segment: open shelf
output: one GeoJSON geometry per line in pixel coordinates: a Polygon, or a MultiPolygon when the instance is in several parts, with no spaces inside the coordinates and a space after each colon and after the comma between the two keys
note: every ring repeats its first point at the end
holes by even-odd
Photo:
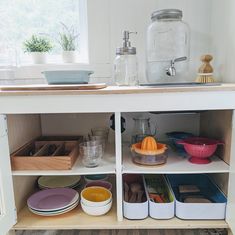
{"type": "Polygon", "coordinates": [[[107,214],[103,216],[97,217],[90,216],[84,213],[79,205],[78,207],[74,209],[74,210],[63,215],[52,217],[44,217],[32,214],[27,207],[23,208],[18,215],[18,221],[14,228],[16,230],[37,230],[70,229],[124,229],[188,229],[211,228],[229,228],[228,224],[223,220],[182,220],[175,218],[168,220],[156,220],[149,218],[142,220],[129,220],[125,219],[121,222],[118,222],[116,216],[116,208],[114,205],[111,211],[107,214]]]}
{"type": "Polygon", "coordinates": [[[14,229],[19,230],[45,230],[58,229],[56,230],[65,229],[103,229],[108,228],[117,222],[116,215],[116,206],[114,205],[109,213],[103,216],[95,217],[97,216],[90,216],[84,213],[79,205],[78,207],[67,213],[62,215],[51,217],[45,217],[36,215],[30,212],[26,205],[20,212],[17,217],[17,223],[14,227],[14,229]]]}
{"type": "Polygon", "coordinates": [[[108,145],[107,148],[102,160],[102,161],[98,167],[92,168],[88,168],[83,165],[81,157],[78,157],[78,158],[73,167],[71,170],[44,170],[46,171],[40,170],[32,170],[16,171],[12,171],[12,175],[17,176],[36,175],[79,175],[106,174],[114,174],[116,166],[115,165],[115,149],[113,145],[108,145]]]}
{"type": "MultiPolygon", "coordinates": [[[[18,230],[45,230],[88,229],[92,230],[107,229],[187,229],[210,228],[228,228],[229,226],[225,220],[183,220],[175,218],[168,220],[157,220],[150,218],[142,220],[129,220],[124,218],[122,222],[117,220],[122,217],[122,197],[123,190],[121,182],[123,173],[144,174],[188,174],[217,173],[214,177],[217,184],[227,193],[228,179],[230,168],[229,164],[230,160],[231,130],[231,111],[221,111],[210,111],[201,114],[197,118],[197,131],[203,135],[213,138],[220,139],[225,142],[225,146],[222,150],[217,152],[220,157],[214,156],[211,163],[206,165],[196,165],[189,162],[188,159],[178,155],[174,151],[169,151],[167,164],[161,166],[147,167],[134,164],[131,158],[130,148],[126,145],[123,146],[122,157],[122,165],[120,160],[121,156],[118,151],[117,160],[116,164],[115,146],[108,146],[105,154],[100,165],[94,168],[86,168],[82,163],[82,159],[79,157],[71,170],[36,170],[12,171],[14,182],[16,201],[16,207],[19,211],[17,217],[17,222],[13,229],[18,230]],[[118,198],[117,205],[113,205],[112,210],[106,215],[98,217],[89,216],[83,212],[80,206],[72,211],[60,216],[50,217],[44,217],[36,215],[30,212],[25,204],[26,200],[32,193],[35,186],[36,176],[47,175],[91,175],[94,174],[112,174],[117,187],[112,187],[118,191],[112,194],[118,198]],[[225,115],[229,120],[220,124],[221,120],[225,120],[225,115]],[[211,131],[216,129],[216,133],[211,131]],[[19,182],[23,182],[23,186],[19,182]]],[[[58,119],[56,123],[50,116],[21,116],[13,115],[19,123],[12,119],[15,124],[15,129],[11,131],[11,138],[9,142],[11,145],[11,151],[18,148],[28,141],[38,136],[44,135],[51,123],[55,123],[52,129],[49,133],[57,134],[58,123],[64,122],[64,129],[70,133],[73,129],[74,123],[79,123],[79,119],[84,120],[78,115],[74,117],[73,123],[69,123],[72,118],[65,122],[66,119],[58,114],[58,119]],[[22,122],[26,130],[24,131],[25,139],[20,138],[22,134],[18,129],[22,122]],[[40,123],[41,117],[44,125],[43,132],[40,128],[40,123]],[[32,134],[30,130],[35,130],[36,126],[39,130],[32,134]],[[31,119],[32,125],[27,121],[31,119]]],[[[114,135],[113,131],[110,141],[113,141],[115,136],[117,150],[121,141],[121,129],[119,134],[114,135]]],[[[87,127],[95,117],[92,118],[83,125],[77,126],[85,133],[88,128],[87,127]]],[[[172,120],[164,120],[167,127],[172,120]]],[[[186,125],[182,118],[182,125],[186,125]]],[[[162,133],[168,131],[163,129],[162,133]]],[[[195,121],[190,119],[193,124],[195,121]]],[[[12,128],[14,125],[8,125],[12,128]]]]}
{"type": "Polygon", "coordinates": [[[183,220],[179,219],[176,217],[172,218],[174,219],[164,220],[157,220],[150,218],[148,218],[144,220],[129,220],[125,219],[120,223],[122,224],[121,228],[126,229],[196,229],[209,228],[207,229],[214,228],[229,228],[228,224],[223,220],[183,220]]]}
{"type": "Polygon", "coordinates": [[[220,157],[215,156],[212,158],[212,162],[209,164],[201,165],[197,164],[193,164],[188,161],[188,159],[178,155],[174,152],[170,150],[168,154],[168,159],[166,164],[165,165],[155,166],[144,166],[135,164],[132,162],[132,158],[131,154],[130,149],[125,143],[123,146],[123,173],[129,173],[152,174],[185,174],[196,173],[194,174],[201,173],[228,173],[230,169],[229,165],[219,158],[220,157]]]}

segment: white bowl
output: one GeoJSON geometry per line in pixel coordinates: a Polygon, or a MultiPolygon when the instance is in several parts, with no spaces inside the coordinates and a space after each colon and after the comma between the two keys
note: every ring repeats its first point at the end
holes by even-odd
{"type": "Polygon", "coordinates": [[[95,206],[97,207],[91,206],[85,205],[85,204],[81,202],[81,206],[84,212],[89,215],[96,216],[100,216],[105,214],[109,212],[112,206],[112,199],[107,205],[101,206],[95,206]]]}
{"type": "Polygon", "coordinates": [[[84,188],[81,193],[81,203],[83,203],[85,205],[92,207],[97,207],[104,206],[110,203],[111,200],[112,202],[112,193],[107,189],[103,187],[96,186],[92,186],[90,187],[84,188]]]}

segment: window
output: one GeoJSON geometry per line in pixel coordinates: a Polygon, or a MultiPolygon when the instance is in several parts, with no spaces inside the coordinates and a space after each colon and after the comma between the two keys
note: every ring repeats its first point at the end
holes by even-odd
{"type": "Polygon", "coordinates": [[[59,37],[59,32],[63,31],[63,24],[70,28],[72,27],[78,36],[76,41],[78,54],[78,62],[87,63],[88,61],[88,52],[87,39],[86,0],[0,0],[0,65],[19,65],[31,63],[31,57],[26,53],[24,53],[23,42],[34,34],[45,36],[50,39],[54,47],[48,57],[48,63],[58,63],[62,62],[61,55],[62,50],[58,41],[59,37]]]}

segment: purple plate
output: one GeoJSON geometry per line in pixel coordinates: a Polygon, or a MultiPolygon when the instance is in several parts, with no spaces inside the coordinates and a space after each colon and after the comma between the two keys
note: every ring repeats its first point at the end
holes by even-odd
{"type": "Polygon", "coordinates": [[[31,208],[35,210],[44,211],[51,210],[49,211],[62,209],[69,206],[72,202],[72,205],[77,199],[78,201],[78,194],[76,190],[68,188],[56,188],[54,189],[48,189],[40,191],[36,193],[29,197],[27,201],[27,205],[31,208]]]}

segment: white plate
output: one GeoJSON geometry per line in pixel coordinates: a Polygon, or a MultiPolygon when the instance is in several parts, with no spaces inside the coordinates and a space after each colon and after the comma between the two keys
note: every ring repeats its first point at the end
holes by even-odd
{"type": "Polygon", "coordinates": [[[78,206],[79,202],[78,200],[75,204],[68,208],[54,212],[42,212],[36,211],[32,209],[29,207],[28,209],[33,213],[37,215],[43,216],[47,216],[47,217],[51,216],[55,216],[63,214],[68,212],[74,209],[78,206]]]}
{"type": "Polygon", "coordinates": [[[42,176],[38,179],[38,183],[39,187],[44,188],[63,188],[67,187],[72,188],[80,182],[81,178],[81,176],[42,176]]]}

